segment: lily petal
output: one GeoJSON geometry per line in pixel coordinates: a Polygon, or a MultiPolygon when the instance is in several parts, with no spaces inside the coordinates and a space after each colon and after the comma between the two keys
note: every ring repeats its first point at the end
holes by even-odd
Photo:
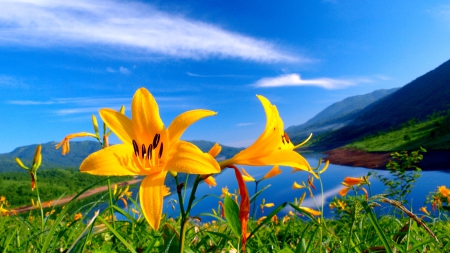
{"type": "Polygon", "coordinates": [[[133,149],[132,145],[124,144],[118,144],[106,148],[93,153],[84,160],[80,166],[80,171],[83,172],[96,175],[109,175],[114,176],[137,175],[144,175],[149,173],[146,170],[138,169],[142,167],[136,165],[136,158],[133,153],[133,149]]]}
{"type": "Polygon", "coordinates": [[[193,110],[185,112],[177,116],[168,127],[168,131],[170,134],[169,138],[169,142],[180,139],[181,136],[184,132],[190,125],[203,118],[216,115],[217,113],[213,111],[201,109],[197,109],[199,110],[193,110]]]}
{"type": "Polygon", "coordinates": [[[132,120],[135,134],[140,136],[140,140],[144,143],[151,143],[153,140],[155,134],[163,132],[164,128],[164,125],[160,117],[159,108],[153,96],[148,90],[144,88],[139,88],[136,92],[132,100],[132,120]]]}
{"type": "Polygon", "coordinates": [[[141,183],[139,192],[140,200],[140,204],[144,215],[146,219],[150,225],[153,229],[158,230],[160,223],[162,214],[163,204],[163,198],[165,193],[167,193],[167,188],[164,184],[166,173],[167,172],[163,172],[150,175],[144,178],[144,179],[141,183]]]}
{"type": "Polygon", "coordinates": [[[169,154],[170,158],[166,166],[167,170],[175,171],[180,172],[192,174],[209,174],[216,173],[220,172],[220,168],[214,157],[213,157],[207,153],[203,153],[198,147],[191,143],[184,141],[176,141],[171,148],[171,154],[169,154]]]}
{"type": "Polygon", "coordinates": [[[132,143],[132,140],[136,139],[134,132],[132,121],[127,117],[122,114],[121,113],[111,109],[101,109],[99,112],[102,119],[105,123],[116,135],[123,143],[130,144],[132,143]]]}
{"type": "Polygon", "coordinates": [[[244,165],[250,165],[261,166],[270,164],[272,165],[285,166],[289,166],[302,169],[306,171],[310,171],[310,167],[307,161],[299,154],[295,152],[288,150],[277,150],[263,156],[258,157],[236,156],[233,160],[234,163],[244,165]]]}

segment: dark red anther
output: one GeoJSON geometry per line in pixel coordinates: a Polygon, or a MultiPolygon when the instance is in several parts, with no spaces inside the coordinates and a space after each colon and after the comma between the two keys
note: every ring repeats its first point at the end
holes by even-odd
{"type": "Polygon", "coordinates": [[[158,158],[162,158],[161,157],[163,153],[163,144],[162,142],[159,150],[158,158]]]}
{"type": "Polygon", "coordinates": [[[139,156],[139,149],[137,144],[135,140],[132,141],[133,144],[134,152],[136,156],[139,156]]]}
{"type": "Polygon", "coordinates": [[[156,149],[159,143],[160,139],[160,134],[155,134],[153,141],[153,149],[156,149]]]}
{"type": "Polygon", "coordinates": [[[145,158],[146,150],[145,144],[142,144],[142,159],[144,159],[145,158]]]}

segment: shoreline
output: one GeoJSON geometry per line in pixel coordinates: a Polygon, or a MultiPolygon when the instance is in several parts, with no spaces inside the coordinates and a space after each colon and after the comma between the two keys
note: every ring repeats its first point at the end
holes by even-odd
{"type": "MultiPolygon", "coordinates": [[[[51,206],[57,206],[66,204],[72,200],[77,194],[72,195],[61,198],[43,202],[42,205],[46,205],[51,206]]],[[[108,186],[106,185],[107,186],[102,186],[92,189],[87,190],[87,191],[82,194],[77,198],[78,200],[86,198],[91,196],[108,190],[108,186]]],[[[11,212],[22,213],[30,211],[34,209],[39,209],[30,205],[26,205],[28,206],[23,206],[12,209],[11,212]]],[[[117,184],[118,188],[119,187],[136,184],[142,181],[142,179],[134,179],[132,180],[126,181],[118,183],[117,184]]]]}
{"type": "MultiPolygon", "coordinates": [[[[373,169],[386,169],[386,165],[391,158],[390,153],[395,152],[367,152],[363,150],[344,148],[338,148],[323,152],[323,154],[327,155],[324,159],[329,160],[331,164],[339,165],[343,165],[357,167],[363,167],[373,169]]],[[[442,170],[450,170],[450,150],[433,150],[422,153],[424,158],[418,165],[423,171],[442,170]]]]}

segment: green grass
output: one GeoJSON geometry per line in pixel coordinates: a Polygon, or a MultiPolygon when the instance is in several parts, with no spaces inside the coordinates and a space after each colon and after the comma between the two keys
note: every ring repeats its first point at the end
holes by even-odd
{"type": "MultiPolygon", "coordinates": [[[[40,188],[42,201],[47,201],[60,198],[62,196],[68,196],[76,194],[84,188],[97,181],[101,178],[107,178],[87,174],[71,169],[48,169],[46,170],[38,171],[39,188],[40,188]]],[[[25,172],[8,172],[0,173],[0,196],[7,196],[10,207],[14,207],[31,204],[31,198],[36,199],[36,193],[30,190],[31,189],[30,176],[28,172],[24,171],[25,172]]],[[[129,176],[127,177],[112,177],[111,182],[120,182],[133,179],[129,176]]],[[[102,184],[106,186],[106,182],[102,184]]]]}
{"type": "Polygon", "coordinates": [[[440,117],[423,122],[415,123],[387,133],[380,133],[376,136],[367,137],[363,140],[354,142],[345,146],[346,147],[360,149],[371,152],[386,152],[406,150],[413,150],[418,148],[421,146],[429,150],[437,150],[450,149],[450,116],[442,116],[440,117]]]}

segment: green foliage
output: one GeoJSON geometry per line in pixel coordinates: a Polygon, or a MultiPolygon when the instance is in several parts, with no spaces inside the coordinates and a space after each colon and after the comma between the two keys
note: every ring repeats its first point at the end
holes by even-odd
{"type": "MultiPolygon", "coordinates": [[[[42,201],[47,201],[56,199],[62,196],[67,196],[75,194],[84,188],[104,177],[82,173],[73,169],[46,169],[38,172],[40,196],[42,201]]],[[[31,190],[30,176],[29,173],[23,172],[7,172],[3,173],[0,173],[0,196],[7,196],[11,206],[14,207],[31,204],[30,200],[36,197],[36,193],[31,190]]],[[[125,177],[111,177],[111,182],[121,182],[132,179],[132,177],[129,176],[125,177]]]]}
{"type": "Polygon", "coordinates": [[[346,147],[361,149],[370,152],[412,150],[419,148],[421,146],[429,150],[445,150],[450,149],[450,117],[446,111],[429,117],[429,120],[421,122],[415,119],[408,121],[409,122],[414,122],[414,124],[406,124],[401,128],[378,136],[372,135],[367,135],[359,141],[346,145],[346,147]]]}
{"type": "Polygon", "coordinates": [[[392,180],[388,177],[378,176],[380,180],[386,187],[386,196],[394,199],[399,201],[404,204],[407,203],[406,197],[411,191],[415,183],[420,176],[421,169],[416,165],[423,159],[423,155],[421,153],[426,152],[426,149],[420,148],[419,150],[410,152],[407,151],[390,153],[393,159],[389,161],[386,166],[392,176],[392,180]]]}

